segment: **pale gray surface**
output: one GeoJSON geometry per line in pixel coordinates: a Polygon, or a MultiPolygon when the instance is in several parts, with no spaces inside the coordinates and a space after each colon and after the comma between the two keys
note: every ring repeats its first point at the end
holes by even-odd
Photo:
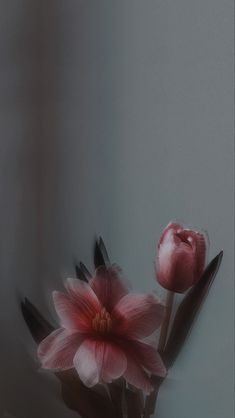
{"type": "Polygon", "coordinates": [[[171,373],[169,381],[162,388],[159,398],[158,418],[233,418],[233,392],[234,272],[233,267],[234,249],[233,76],[233,2],[229,0],[107,1],[30,1],[0,1],[0,181],[1,239],[0,264],[1,268],[0,297],[1,306],[0,415],[6,410],[17,418],[71,417],[76,416],[60,404],[55,381],[35,371],[35,347],[20,315],[17,294],[29,296],[47,315],[50,310],[48,290],[61,286],[61,278],[72,273],[73,258],[77,256],[90,265],[92,244],[95,234],[102,234],[114,260],[121,265],[138,290],[155,290],[153,267],[155,244],[162,229],[171,218],[178,218],[207,229],[211,240],[211,258],[223,247],[225,254],[223,265],[189,340],[171,373]]]}

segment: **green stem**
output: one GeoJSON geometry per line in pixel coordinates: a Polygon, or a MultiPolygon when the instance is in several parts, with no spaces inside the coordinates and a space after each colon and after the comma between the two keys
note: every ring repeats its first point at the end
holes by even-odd
{"type": "Polygon", "coordinates": [[[170,291],[167,292],[166,301],[166,311],[164,320],[162,325],[161,330],[158,346],[158,350],[159,352],[163,352],[166,344],[168,332],[169,325],[171,317],[175,293],[170,291]]]}

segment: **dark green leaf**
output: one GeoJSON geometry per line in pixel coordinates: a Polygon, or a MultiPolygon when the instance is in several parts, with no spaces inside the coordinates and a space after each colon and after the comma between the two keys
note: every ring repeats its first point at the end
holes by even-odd
{"type": "Polygon", "coordinates": [[[106,266],[107,268],[110,264],[110,261],[108,255],[105,245],[101,237],[100,237],[98,241],[95,242],[94,255],[94,262],[95,268],[97,268],[101,266],[106,266]]]}
{"type": "Polygon", "coordinates": [[[75,265],[76,276],[78,279],[83,281],[87,283],[88,281],[87,277],[86,276],[82,270],[81,267],[80,267],[77,265],[75,265]]]}
{"type": "Polygon", "coordinates": [[[21,301],[21,307],[23,316],[28,327],[34,340],[38,344],[48,335],[54,330],[53,326],[45,319],[30,301],[29,301],[26,297],[22,303],[21,301]]]}
{"type": "Polygon", "coordinates": [[[85,265],[81,262],[80,263],[80,268],[83,273],[87,279],[89,282],[89,280],[92,276],[90,272],[85,265]]]}

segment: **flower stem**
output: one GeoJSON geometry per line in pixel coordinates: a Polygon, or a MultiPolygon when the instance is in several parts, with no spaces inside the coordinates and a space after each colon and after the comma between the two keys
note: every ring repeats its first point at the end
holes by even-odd
{"type": "MultiPolygon", "coordinates": [[[[164,320],[162,324],[161,331],[159,339],[158,348],[158,352],[159,350],[160,354],[164,352],[164,349],[166,344],[169,326],[171,317],[174,300],[174,297],[175,293],[170,291],[167,291],[166,300],[165,307],[166,305],[166,311],[164,320]]],[[[148,396],[146,400],[144,414],[143,418],[150,418],[154,413],[156,405],[157,397],[160,386],[164,379],[164,378],[158,377],[154,378],[155,388],[152,393],[148,396]]]]}
{"type": "Polygon", "coordinates": [[[175,293],[170,291],[167,292],[166,301],[166,311],[164,320],[162,325],[161,330],[158,346],[158,350],[159,352],[163,352],[166,344],[168,331],[170,321],[171,317],[175,293]]]}

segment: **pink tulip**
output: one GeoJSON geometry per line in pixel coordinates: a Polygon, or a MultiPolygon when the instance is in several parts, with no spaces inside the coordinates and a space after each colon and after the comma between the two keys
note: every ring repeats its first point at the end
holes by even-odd
{"type": "Polygon", "coordinates": [[[171,291],[181,293],[185,292],[186,290],[199,281],[202,275],[205,265],[207,246],[207,241],[204,233],[184,228],[182,225],[175,223],[170,223],[165,229],[162,234],[158,246],[158,256],[156,262],[157,279],[161,286],[171,291]]]}
{"type": "Polygon", "coordinates": [[[120,278],[118,270],[114,267],[107,268],[99,268],[89,284],[76,279],[67,279],[65,286],[68,293],[53,292],[55,308],[59,317],[61,327],[53,332],[40,343],[38,350],[38,355],[43,368],[57,370],[63,370],[75,368],[80,378],[86,386],[91,387],[99,383],[108,383],[123,376],[127,382],[149,393],[153,388],[148,374],[165,376],[166,371],[162,361],[156,349],[143,339],[155,331],[160,325],[163,319],[165,309],[157,297],[151,294],[146,295],[140,294],[130,294],[120,278]]]}

